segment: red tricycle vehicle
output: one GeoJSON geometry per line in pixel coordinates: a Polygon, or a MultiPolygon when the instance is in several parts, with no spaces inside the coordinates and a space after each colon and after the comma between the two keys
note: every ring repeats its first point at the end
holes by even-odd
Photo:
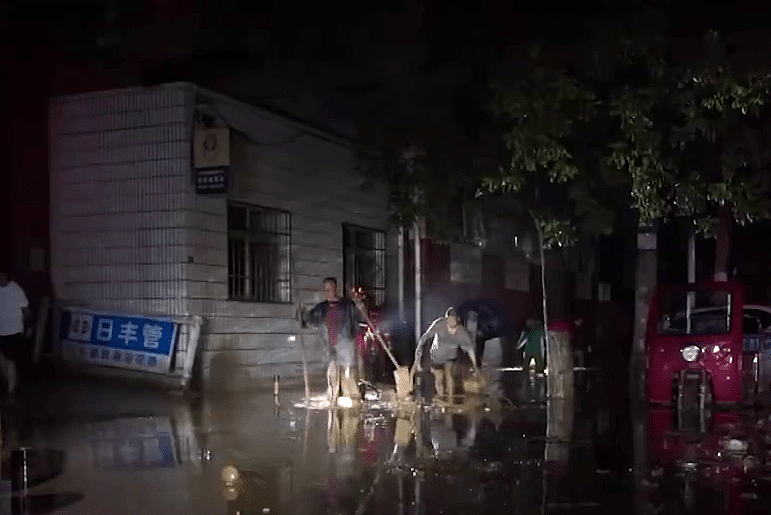
{"type": "Polygon", "coordinates": [[[751,306],[744,306],[741,286],[731,281],[658,287],[650,305],[646,341],[646,389],[649,402],[685,407],[696,402],[702,408],[710,404],[735,405],[744,401],[755,402],[759,389],[764,389],[771,368],[768,364],[771,335],[762,333],[755,316],[745,312],[751,306]]]}

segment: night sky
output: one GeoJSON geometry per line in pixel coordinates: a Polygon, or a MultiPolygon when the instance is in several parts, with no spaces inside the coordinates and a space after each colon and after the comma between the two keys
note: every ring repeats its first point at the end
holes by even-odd
{"type": "Polygon", "coordinates": [[[490,82],[518,60],[525,45],[536,41],[554,44],[550,52],[577,54],[562,60],[581,59],[581,44],[589,45],[604,32],[639,23],[651,6],[660,14],[650,19],[666,33],[681,39],[700,38],[708,28],[716,28],[751,55],[765,55],[771,51],[771,8],[747,0],[721,5],[685,2],[585,2],[572,6],[563,2],[471,2],[409,1],[335,6],[328,3],[177,0],[82,0],[65,3],[14,0],[1,3],[3,109],[23,95],[43,101],[50,95],[76,93],[83,82],[89,89],[104,89],[118,85],[149,85],[180,80],[194,82],[253,104],[271,108],[347,136],[354,136],[364,120],[387,116],[393,125],[422,125],[454,129],[445,139],[476,145],[489,121],[490,82]],[[54,69],[69,68],[69,81],[58,79],[54,69]]]}
{"type": "Polygon", "coordinates": [[[328,3],[177,0],[82,0],[64,3],[3,1],[1,19],[4,51],[24,56],[47,56],[50,60],[86,63],[90,69],[104,69],[124,82],[148,84],[187,79],[255,103],[270,103],[283,96],[283,104],[302,103],[301,94],[312,92],[338,111],[379,89],[395,90],[414,100],[420,81],[466,83],[471,87],[486,86],[494,68],[509,59],[523,41],[548,40],[567,45],[589,40],[600,27],[637,18],[647,5],[661,10],[660,22],[668,33],[682,37],[699,37],[708,27],[739,36],[762,54],[770,48],[767,28],[771,8],[745,0],[724,6],[689,2],[623,2],[584,2],[572,8],[563,2],[487,2],[458,4],[436,1],[410,1],[347,5],[342,9],[328,3]]]}
{"type": "MultiPolygon", "coordinates": [[[[647,5],[659,10],[659,25],[666,33],[679,38],[700,38],[707,29],[716,28],[747,53],[760,57],[771,53],[771,7],[747,0],[719,5],[691,2],[602,2],[567,4],[563,2],[470,2],[458,5],[439,1],[374,3],[337,7],[329,3],[178,0],[131,0],[55,2],[13,0],[0,3],[0,37],[2,41],[0,111],[12,122],[2,124],[2,168],[23,171],[24,179],[6,189],[4,195],[17,200],[16,188],[27,193],[34,176],[42,189],[47,183],[45,152],[47,98],[51,95],[78,92],[78,88],[104,89],[121,85],[148,85],[177,80],[191,81],[254,104],[270,107],[343,134],[354,136],[359,120],[386,115],[395,123],[441,128],[455,147],[478,143],[483,129],[488,139],[500,141],[500,133],[489,127],[490,82],[502,68],[512,63],[526,42],[548,41],[570,52],[606,29],[642,20],[647,5]],[[69,69],[67,82],[56,75],[63,66],[69,69]]],[[[40,218],[35,234],[47,239],[46,221],[40,218]]],[[[27,216],[43,209],[30,204],[27,216]]],[[[47,198],[40,197],[38,205],[47,206],[47,198]]]]}

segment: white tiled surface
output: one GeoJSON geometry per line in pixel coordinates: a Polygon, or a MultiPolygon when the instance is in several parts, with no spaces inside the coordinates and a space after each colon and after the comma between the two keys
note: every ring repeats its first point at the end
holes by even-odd
{"type": "MultiPolygon", "coordinates": [[[[288,344],[288,336],[297,333],[294,304],[256,304],[227,300],[227,231],[225,198],[194,195],[190,164],[194,93],[192,85],[179,84],[149,89],[130,89],[53,99],[51,106],[52,275],[58,298],[81,301],[95,306],[130,312],[175,315],[201,315],[208,318],[202,337],[204,377],[216,382],[236,375],[243,379],[268,377],[277,371],[298,370],[297,344],[288,344]],[[244,373],[227,372],[232,366],[245,368],[244,373]]],[[[293,302],[317,303],[322,278],[331,275],[343,280],[342,223],[352,223],[375,229],[387,229],[388,206],[385,185],[379,184],[365,192],[359,187],[365,180],[356,170],[352,148],[309,134],[299,134],[296,125],[218,97],[208,98],[205,91],[197,96],[204,110],[214,102],[217,111],[237,133],[248,133],[250,141],[235,135],[232,147],[233,186],[231,199],[292,212],[293,302]]],[[[387,269],[389,289],[395,287],[396,251],[392,237],[388,238],[387,269]]]]}
{"type": "Polygon", "coordinates": [[[94,306],[117,309],[134,308],[135,312],[186,316],[188,293],[184,267],[193,253],[189,243],[189,230],[193,217],[189,210],[191,190],[190,149],[193,114],[193,89],[183,85],[102,92],[53,99],[51,105],[52,274],[58,298],[81,301],[94,306]]]}

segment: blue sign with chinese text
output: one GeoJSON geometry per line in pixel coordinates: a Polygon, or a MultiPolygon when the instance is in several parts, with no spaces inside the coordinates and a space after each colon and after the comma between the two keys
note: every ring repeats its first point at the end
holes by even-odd
{"type": "Polygon", "coordinates": [[[172,468],[178,465],[176,440],[171,419],[167,417],[148,417],[144,418],[119,419],[114,421],[89,424],[89,439],[91,444],[93,465],[95,469],[122,470],[149,470],[161,468],[172,468]]]}
{"type": "Polygon", "coordinates": [[[216,194],[227,193],[229,190],[229,167],[224,166],[213,168],[202,168],[196,169],[196,192],[199,194],[216,194]]]}
{"type": "Polygon", "coordinates": [[[86,313],[73,310],[64,310],[61,315],[59,331],[60,354],[65,359],[123,368],[162,373],[169,373],[175,345],[178,324],[167,320],[119,315],[86,313]]]}

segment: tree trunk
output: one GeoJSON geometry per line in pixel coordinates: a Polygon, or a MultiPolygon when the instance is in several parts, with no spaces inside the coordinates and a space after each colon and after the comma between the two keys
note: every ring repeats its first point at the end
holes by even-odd
{"type": "Polygon", "coordinates": [[[569,334],[564,332],[548,331],[547,342],[548,376],[547,386],[549,399],[568,399],[574,397],[574,382],[573,359],[572,349],[569,334]]]}
{"type": "Polygon", "coordinates": [[[687,256],[687,282],[690,284],[696,283],[696,232],[692,227],[690,234],[689,233],[687,256]]]}
{"type": "Polygon", "coordinates": [[[542,498],[542,512],[547,513],[549,503],[560,499],[568,471],[575,412],[575,402],[573,398],[560,399],[550,398],[547,401],[547,417],[546,440],[544,451],[543,489],[542,498]]]}
{"type": "Polygon", "coordinates": [[[547,291],[547,308],[551,321],[566,321],[570,319],[572,311],[570,290],[571,290],[572,281],[567,270],[567,265],[563,249],[546,251],[544,256],[547,261],[547,265],[549,272],[545,279],[547,291]]]}
{"type": "Polygon", "coordinates": [[[548,319],[547,296],[545,269],[546,264],[542,229],[540,221],[531,210],[530,214],[534,222],[537,231],[541,266],[540,274],[542,293],[542,304],[543,326],[547,341],[547,360],[549,347],[548,340],[548,319]]]}
{"type": "Polygon", "coordinates": [[[568,333],[548,331],[548,316],[546,278],[545,272],[546,264],[542,228],[539,220],[531,210],[531,216],[536,226],[538,235],[541,264],[541,281],[542,293],[543,325],[546,341],[546,354],[548,374],[547,379],[547,398],[572,398],[574,393],[573,362],[572,352],[568,333]]]}
{"type": "Polygon", "coordinates": [[[630,367],[630,380],[634,396],[644,396],[644,361],[649,304],[657,283],[657,236],[654,228],[644,229],[640,228],[638,232],[636,274],[635,311],[632,353],[630,367]]]}
{"type": "Polygon", "coordinates": [[[651,505],[650,491],[645,486],[645,482],[648,476],[649,467],[648,456],[649,435],[648,433],[647,400],[636,400],[632,399],[630,403],[630,417],[632,422],[633,438],[633,461],[634,495],[636,510],[636,515],[652,515],[654,512],[651,505]]]}
{"type": "Polygon", "coordinates": [[[728,276],[730,243],[730,236],[732,220],[732,215],[730,211],[727,207],[721,207],[719,213],[716,242],[716,251],[714,277],[715,281],[726,281],[728,276]]]}

